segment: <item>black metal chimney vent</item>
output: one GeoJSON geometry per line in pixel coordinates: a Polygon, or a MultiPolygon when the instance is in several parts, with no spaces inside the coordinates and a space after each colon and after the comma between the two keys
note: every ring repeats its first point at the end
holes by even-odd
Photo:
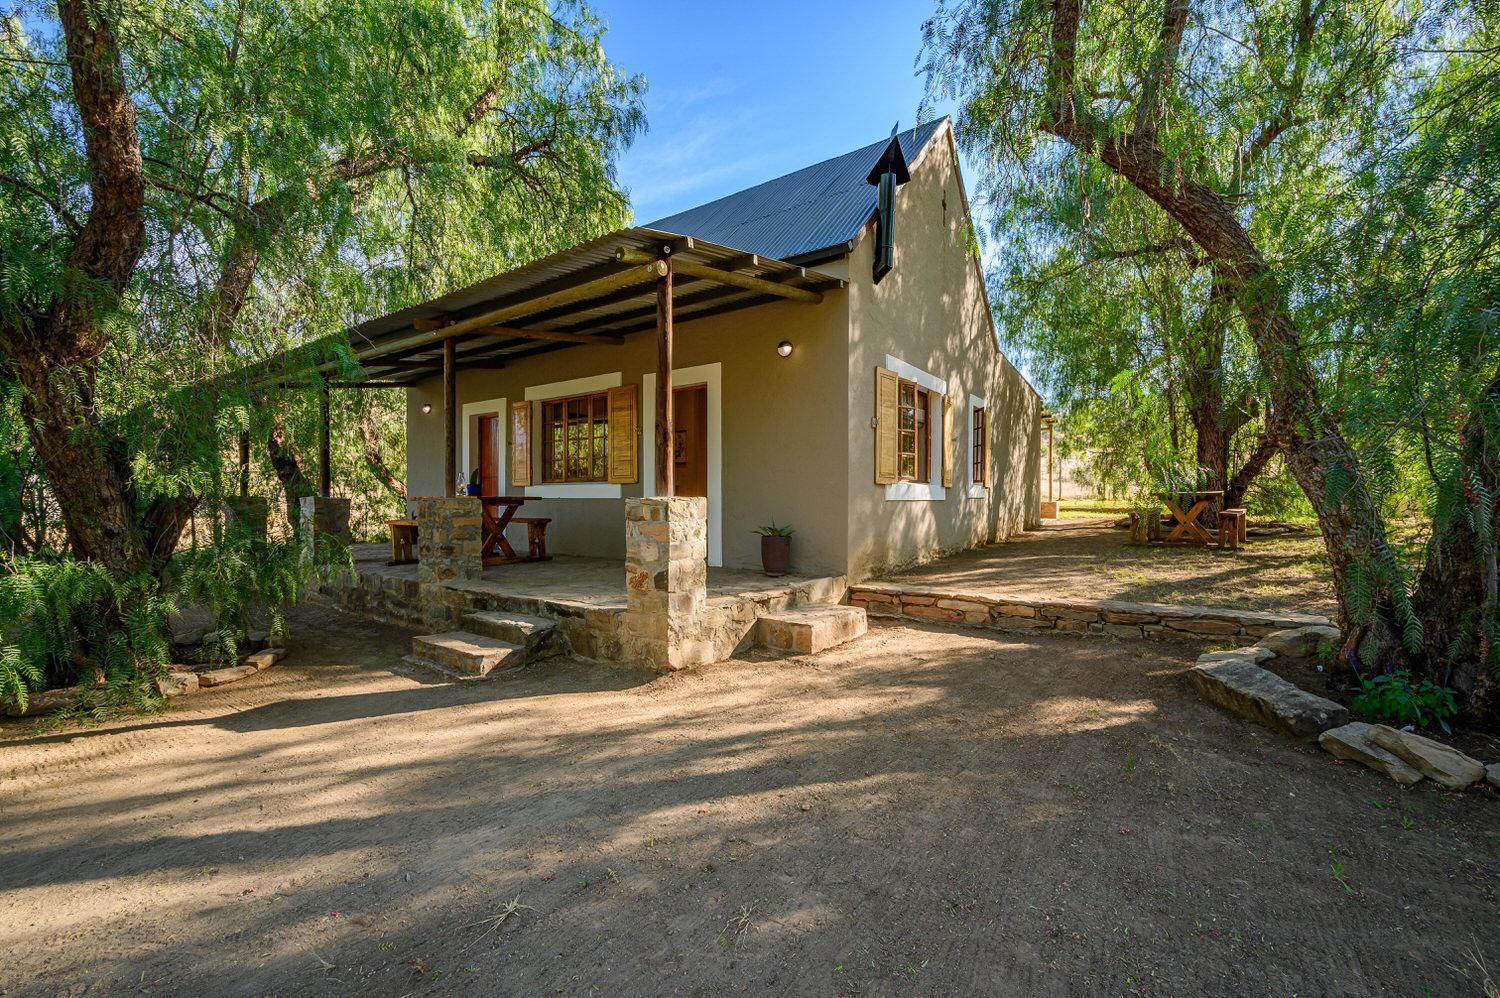
{"type": "Polygon", "coordinates": [[[894,233],[896,188],[910,179],[908,167],[899,140],[894,135],[867,176],[867,182],[878,187],[876,219],[876,237],[872,279],[878,284],[894,267],[894,233]]]}

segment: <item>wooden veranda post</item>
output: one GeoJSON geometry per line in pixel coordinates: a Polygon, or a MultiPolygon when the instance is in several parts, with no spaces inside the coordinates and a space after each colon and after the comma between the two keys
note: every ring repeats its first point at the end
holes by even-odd
{"type": "Polygon", "coordinates": [[[446,482],[444,495],[457,495],[456,488],[457,476],[455,415],[456,396],[455,340],[451,337],[443,339],[443,412],[445,447],[445,470],[446,482]]]}
{"type": "Polygon", "coordinates": [[[657,377],[655,458],[656,464],[656,495],[666,497],[674,496],[673,440],[674,436],[674,415],[672,374],[673,358],[673,261],[671,256],[664,253],[665,273],[656,278],[657,312],[658,365],[657,377]]]}
{"type": "Polygon", "coordinates": [[[324,498],[330,497],[331,491],[330,417],[330,388],[325,380],[321,385],[319,393],[320,411],[319,438],[319,461],[318,470],[319,476],[318,495],[324,498]]]}

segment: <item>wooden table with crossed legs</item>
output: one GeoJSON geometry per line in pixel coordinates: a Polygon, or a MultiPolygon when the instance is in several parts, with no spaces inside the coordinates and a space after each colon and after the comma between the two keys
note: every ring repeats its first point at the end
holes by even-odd
{"type": "Polygon", "coordinates": [[[516,518],[516,512],[528,500],[519,496],[480,497],[483,536],[482,565],[487,566],[550,560],[550,556],[546,553],[545,534],[550,518],[516,518]],[[524,523],[528,529],[528,552],[526,556],[518,555],[506,537],[506,528],[513,522],[524,523]]]}
{"type": "Polygon", "coordinates": [[[1224,495],[1224,491],[1199,491],[1193,492],[1164,492],[1162,498],[1173,516],[1176,524],[1166,539],[1166,543],[1200,543],[1206,546],[1213,543],[1213,536],[1197,521],[1213,500],[1224,495]],[[1191,504],[1185,513],[1181,507],[1182,500],[1191,500],[1191,504]]]}

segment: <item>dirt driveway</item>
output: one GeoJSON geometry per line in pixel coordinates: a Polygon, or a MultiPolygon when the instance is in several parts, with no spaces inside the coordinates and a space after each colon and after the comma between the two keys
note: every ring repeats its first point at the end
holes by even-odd
{"type": "Polygon", "coordinates": [[[845,650],[811,659],[736,662],[658,680],[557,662],[492,683],[447,686],[401,670],[404,633],[304,608],[291,660],[258,677],[190,700],[167,715],[89,730],[41,735],[17,723],[0,728],[0,993],[311,994],[345,993],[608,994],[1482,994],[1474,957],[1500,969],[1500,800],[1487,793],[1411,792],[1201,704],[1183,677],[1187,653],[1161,646],[883,626],[845,650]]]}

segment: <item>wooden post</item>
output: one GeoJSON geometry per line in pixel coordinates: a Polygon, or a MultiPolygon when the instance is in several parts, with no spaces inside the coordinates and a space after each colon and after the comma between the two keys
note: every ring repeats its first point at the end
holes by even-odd
{"type": "Polygon", "coordinates": [[[325,380],[321,385],[319,393],[320,398],[319,473],[318,495],[327,499],[331,493],[330,414],[330,389],[325,380]]]}
{"type": "Polygon", "coordinates": [[[454,495],[458,472],[457,467],[455,418],[456,394],[455,340],[451,337],[443,340],[443,410],[445,449],[445,469],[446,483],[443,495],[454,495]]]}
{"type": "Polygon", "coordinates": [[[667,497],[674,496],[674,474],[673,457],[674,415],[672,371],[673,363],[673,260],[667,255],[665,273],[656,279],[658,360],[656,410],[656,496],[667,497]]]}
{"type": "Polygon", "coordinates": [[[239,475],[239,491],[242,498],[248,497],[249,487],[250,440],[248,431],[242,431],[239,435],[238,441],[239,475]]]}

